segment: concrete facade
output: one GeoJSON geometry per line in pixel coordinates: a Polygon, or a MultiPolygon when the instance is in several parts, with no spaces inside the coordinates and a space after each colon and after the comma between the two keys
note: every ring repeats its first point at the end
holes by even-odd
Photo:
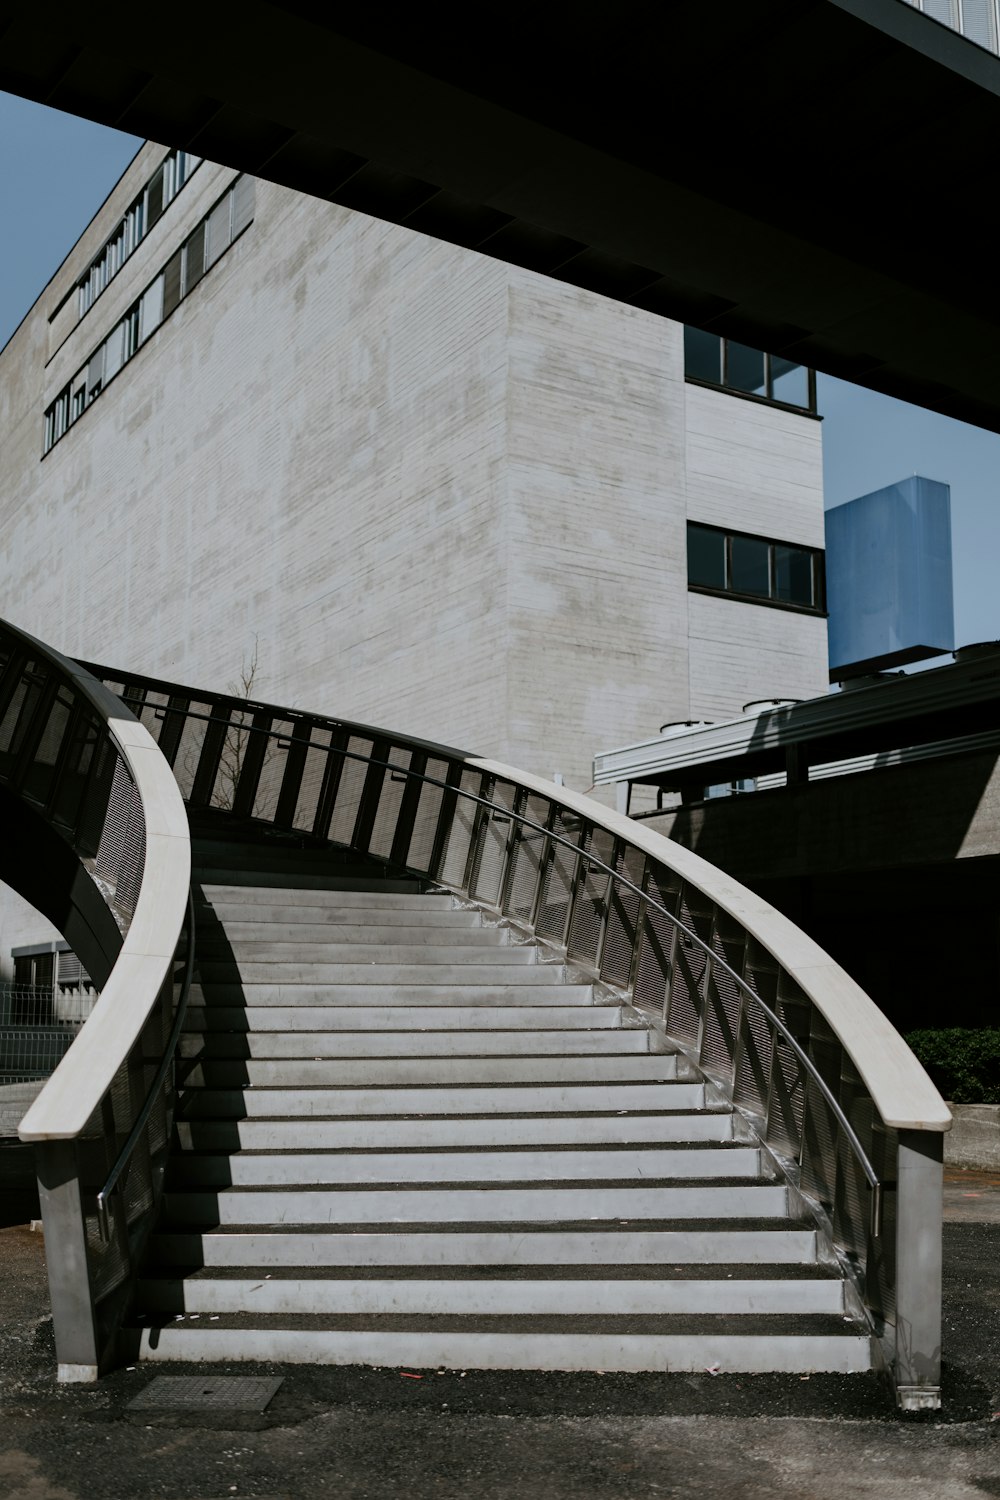
{"type": "Polygon", "coordinates": [[[823,689],[823,619],[687,594],[684,527],[688,517],[809,545],[823,544],[819,425],[808,417],[685,384],[680,325],[259,181],[253,223],[43,459],[42,412],[236,175],[205,162],[87,313],[77,321],[73,285],[164,152],[146,145],[0,357],[0,412],[7,497],[0,520],[7,566],[4,610],[15,621],[76,654],[214,687],[228,686],[258,638],[257,695],[438,736],[586,786],[593,749],[691,714],[731,712],[748,696],[823,689]]]}
{"type": "Polygon", "coordinates": [[[684,382],[682,325],[258,180],[252,222],[43,457],[43,414],[237,175],[204,162],[82,318],[73,288],[166,152],[150,142],[138,155],[0,356],[0,425],[5,483],[0,518],[5,616],[72,655],[216,689],[230,689],[257,645],[254,696],[434,737],[588,788],[594,751],[651,733],[665,720],[733,714],[748,698],[817,694],[826,683],[823,618],[687,592],[687,519],[822,546],[820,423],[807,416],[684,382]]]}

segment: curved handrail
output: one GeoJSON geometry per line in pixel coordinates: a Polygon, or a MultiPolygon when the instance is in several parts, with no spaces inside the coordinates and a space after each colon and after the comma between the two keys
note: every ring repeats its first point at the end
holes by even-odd
{"type": "Polygon", "coordinates": [[[695,887],[741,924],[775,959],[789,969],[837,1035],[865,1083],[884,1123],[893,1129],[944,1132],[951,1128],[952,1115],[923,1067],[896,1029],[855,981],[817,943],[774,907],[698,854],[615,811],[594,804],[592,799],[495,761],[474,758],[467,763],[485,773],[534,790],[633,844],[695,887]]]}
{"type": "MultiPolygon", "coordinates": [[[[885,1124],[894,1129],[948,1131],[952,1122],[950,1113],[924,1069],[897,1031],[859,985],[817,944],[774,907],[692,851],[583,795],[505,764],[404,737],[406,744],[460,759],[467,767],[529,790],[629,842],[696,887],[747,929],[779,962],[788,965],[852,1058],[885,1124]],[[858,1048],[859,1037],[868,1045],[863,1053],[858,1048]]],[[[430,784],[474,802],[494,807],[579,854],[578,846],[538,824],[459,787],[406,766],[305,738],[302,747],[373,765],[430,784]]],[[[590,854],[583,856],[684,931],[765,1012],[800,1056],[799,1043],[753,988],[677,917],[615,870],[590,854]]],[[[398,742],[403,738],[393,732],[331,718],[337,729],[398,742]]],[[[801,1058],[842,1122],[847,1138],[856,1141],[856,1134],[810,1060],[801,1058]]],[[[161,705],[155,712],[210,723],[212,715],[161,705]]],[[[284,733],[244,723],[240,732],[285,743],[284,733]]],[[[854,1148],[873,1188],[877,1177],[859,1143],[854,1148]]],[[[265,705],[227,698],[225,702],[242,711],[266,709],[265,705]]],[[[297,717],[313,723],[325,722],[300,712],[297,717]]],[[[294,711],[272,708],[269,712],[284,717],[294,711]]]]}
{"type": "Polygon", "coordinates": [[[15,884],[60,924],[97,977],[101,992],[92,1012],[19,1125],[20,1139],[34,1143],[60,1380],[91,1380],[114,1354],[121,1317],[129,1296],[139,1251],[158,1208],[174,1095],[164,1084],[171,1054],[162,1054],[174,1014],[174,967],[190,888],[191,854],[186,810],[171,769],[149,732],[108,688],[79,665],[17,628],[0,621],[0,778],[20,840],[17,864],[7,865],[15,884]],[[142,1169],[125,1175],[123,1162],[115,1166],[113,1226],[89,1186],[121,1136],[128,1136],[130,1156],[142,1145],[142,1169]],[[152,1070],[159,1085],[151,1097],[143,1087],[152,1070]]]}
{"type": "Polygon", "coordinates": [[[22,1141],[71,1140],[80,1135],[108,1092],[116,1074],[139,1037],[165,980],[170,975],[183,925],[191,876],[190,837],[185,809],[174,778],[150,734],[114,699],[115,717],[106,720],[112,740],[132,774],[142,806],[145,829],[145,851],[139,897],[114,968],[89,1018],[21,1122],[19,1134],[22,1141]]]}

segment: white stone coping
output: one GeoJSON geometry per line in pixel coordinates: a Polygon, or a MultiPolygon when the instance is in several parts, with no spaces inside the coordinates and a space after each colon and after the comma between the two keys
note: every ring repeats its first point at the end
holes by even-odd
{"type": "MultiPolygon", "coordinates": [[[[497,762],[470,757],[466,765],[524,787],[574,812],[625,840],[696,887],[736,920],[778,961],[807,995],[847,1051],[886,1126],[900,1130],[947,1131],[953,1120],[946,1104],[903,1038],[858,984],[813,940],[773,907],[717,867],[645,825],[604,807],[591,798],[497,762]]],[[[887,932],[887,943],[896,940],[887,932]]]]}
{"type": "MultiPolygon", "coordinates": [[[[145,858],[139,898],[120,953],[90,1017],[22,1121],[19,1132],[22,1141],[63,1140],[77,1138],[111,1086],[113,1078],[140,1035],[172,967],[186,911],[191,874],[191,856],[188,820],[181,795],[170,767],[145,727],[132,717],[106,719],[111,736],[132,773],[142,805],[145,827],[145,858]]],[[[93,684],[87,681],[87,695],[94,699],[93,684]]]]}

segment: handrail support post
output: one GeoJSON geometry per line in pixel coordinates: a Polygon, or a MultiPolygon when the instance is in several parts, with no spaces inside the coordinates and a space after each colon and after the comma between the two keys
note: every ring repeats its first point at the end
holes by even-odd
{"type": "Polygon", "coordinates": [[[940,1131],[901,1131],[898,1140],[896,1247],[896,1318],[895,1381],[898,1405],[908,1411],[940,1408],[943,1151],[943,1135],[940,1131]]]}
{"type": "Polygon", "coordinates": [[[35,1152],[58,1367],[58,1380],[63,1383],[94,1382],[99,1376],[99,1355],[87,1252],[86,1225],[82,1202],[77,1142],[54,1140],[36,1143],[35,1152]]]}

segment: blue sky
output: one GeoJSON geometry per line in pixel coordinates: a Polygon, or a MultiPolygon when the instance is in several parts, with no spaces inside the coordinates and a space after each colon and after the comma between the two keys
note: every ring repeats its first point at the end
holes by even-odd
{"type": "MultiPolygon", "coordinates": [[[[1000,547],[1000,437],[821,375],[818,394],[823,423],[826,502],[829,507],[917,472],[951,484],[955,586],[956,639],[959,643],[1000,638],[1000,589],[996,576],[1000,547]]],[[[136,138],[0,93],[0,348],[6,342],[142,143],[136,138]]]]}

